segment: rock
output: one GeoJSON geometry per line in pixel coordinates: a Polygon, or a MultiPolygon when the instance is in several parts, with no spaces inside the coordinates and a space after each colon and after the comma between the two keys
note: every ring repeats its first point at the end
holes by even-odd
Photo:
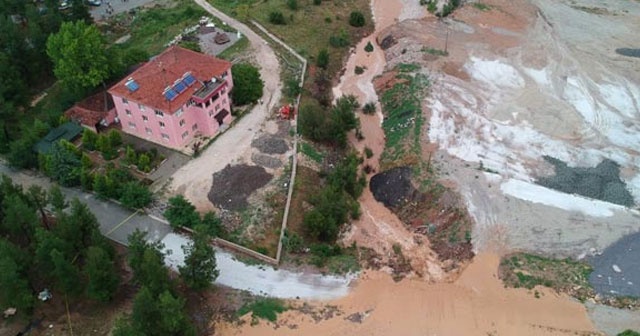
{"type": "Polygon", "coordinates": [[[397,42],[394,37],[391,34],[386,36],[381,40],[380,39],[379,44],[382,49],[385,50],[396,44],[397,42]]]}
{"type": "Polygon", "coordinates": [[[611,266],[613,267],[612,268],[615,272],[620,273],[623,271],[619,268],[619,266],[615,264],[611,266]]]}

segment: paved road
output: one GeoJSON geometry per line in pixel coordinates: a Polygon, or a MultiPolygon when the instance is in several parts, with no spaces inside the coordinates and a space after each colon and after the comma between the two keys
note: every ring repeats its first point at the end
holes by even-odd
{"type": "MultiPolygon", "coordinates": [[[[77,189],[65,188],[61,188],[67,199],[78,198],[87,205],[97,218],[99,223],[101,232],[109,238],[126,246],[127,238],[136,228],[148,232],[148,237],[157,240],[161,240],[172,230],[169,226],[162,222],[143,214],[137,213],[127,209],[115,203],[98,199],[95,195],[77,189]]],[[[14,182],[22,185],[26,187],[33,185],[38,185],[46,189],[50,188],[52,184],[48,178],[37,175],[29,171],[16,171],[0,163],[0,173],[4,174],[12,178],[14,182]]]]}
{"type": "Polygon", "coordinates": [[[604,250],[602,254],[589,259],[588,261],[594,268],[589,280],[598,293],[605,295],[640,296],[640,233],[635,233],[626,236],[604,250]]]}
{"type": "MultiPolygon", "coordinates": [[[[237,259],[228,252],[217,248],[216,256],[217,264],[220,275],[215,283],[237,289],[249,291],[254,294],[284,298],[333,299],[347,295],[351,281],[355,276],[324,276],[318,273],[301,273],[259,265],[247,265],[237,259]]],[[[176,270],[178,265],[182,265],[184,261],[182,246],[189,243],[188,238],[172,233],[170,227],[163,222],[143,214],[126,209],[112,202],[98,199],[92,194],[77,189],[61,188],[68,200],[76,197],[86,204],[98,219],[101,232],[110,239],[126,245],[127,238],[136,228],[148,232],[149,238],[164,243],[167,250],[172,250],[166,259],[166,264],[176,270]]],[[[50,188],[52,184],[48,178],[37,175],[31,172],[16,171],[0,163],[0,174],[4,174],[13,179],[14,183],[21,184],[26,188],[32,185],[38,185],[44,188],[50,188]]]]}

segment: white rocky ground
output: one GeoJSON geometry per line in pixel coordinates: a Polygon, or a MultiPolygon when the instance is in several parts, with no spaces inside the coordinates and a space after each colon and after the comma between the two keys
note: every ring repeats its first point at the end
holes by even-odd
{"type": "MultiPolygon", "coordinates": [[[[316,300],[328,300],[340,298],[348,294],[350,282],[356,277],[355,275],[339,276],[324,275],[317,273],[294,272],[281,269],[275,269],[267,265],[248,265],[238,260],[232,254],[216,248],[217,269],[221,272],[215,283],[236,289],[245,290],[255,295],[292,299],[296,298],[316,300]]],[[[177,271],[179,266],[184,265],[184,253],[181,247],[189,244],[189,239],[178,234],[170,233],[161,240],[165,247],[164,251],[168,253],[165,261],[167,265],[177,271]]]]}

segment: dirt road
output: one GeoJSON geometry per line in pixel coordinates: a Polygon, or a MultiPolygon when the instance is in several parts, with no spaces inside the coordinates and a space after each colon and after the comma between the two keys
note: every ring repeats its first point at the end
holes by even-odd
{"type": "Polygon", "coordinates": [[[279,101],[281,96],[280,67],[277,57],[272,49],[265,40],[242,23],[219,11],[203,0],[195,0],[197,4],[201,6],[207,11],[235,28],[249,39],[251,46],[250,52],[259,63],[261,77],[264,82],[263,104],[258,104],[236,124],[218,137],[199,157],[192,160],[174,174],[169,187],[169,194],[182,194],[195,205],[199,211],[212,210],[212,204],[208,201],[207,196],[212,184],[212,175],[232,163],[248,162],[250,160],[251,142],[257,132],[261,127],[269,113],[279,101]]]}

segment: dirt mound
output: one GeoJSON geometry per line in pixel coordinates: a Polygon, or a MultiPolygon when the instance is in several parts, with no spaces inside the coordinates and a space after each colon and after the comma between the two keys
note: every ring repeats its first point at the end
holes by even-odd
{"type": "Polygon", "coordinates": [[[261,152],[267,154],[282,154],[286,153],[289,149],[289,147],[284,139],[264,135],[252,141],[252,147],[257,148],[261,152]]]}
{"type": "Polygon", "coordinates": [[[611,160],[604,160],[595,167],[591,168],[579,167],[570,167],[563,161],[547,156],[543,158],[555,167],[555,175],[547,177],[540,178],[535,182],[546,187],[571,194],[576,194],[629,207],[634,206],[634,201],[624,182],[620,178],[620,166],[615,162],[611,160]]]}
{"type": "Polygon", "coordinates": [[[208,194],[208,199],[215,205],[220,208],[228,210],[240,210],[246,207],[248,204],[247,200],[251,193],[264,186],[272,179],[272,175],[266,172],[263,167],[253,166],[244,164],[234,166],[228,165],[218,173],[213,174],[213,181],[212,186],[208,194]]]}
{"type": "Polygon", "coordinates": [[[258,153],[254,153],[251,158],[252,162],[257,165],[268,168],[272,169],[276,169],[282,167],[283,164],[281,160],[276,157],[271,156],[269,155],[258,153]]]}
{"type": "Polygon", "coordinates": [[[397,167],[376,175],[371,178],[370,183],[370,188],[376,200],[388,207],[395,207],[405,203],[407,199],[415,190],[411,184],[411,179],[412,169],[409,167],[397,167]]]}

